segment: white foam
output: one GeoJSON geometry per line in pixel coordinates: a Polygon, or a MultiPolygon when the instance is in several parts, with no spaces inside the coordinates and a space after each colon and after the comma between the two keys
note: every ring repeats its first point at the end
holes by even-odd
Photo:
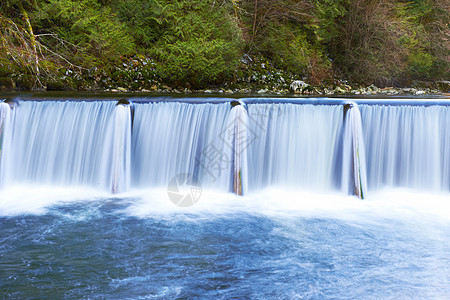
{"type": "Polygon", "coordinates": [[[115,201],[121,204],[116,213],[139,218],[169,218],[176,216],[195,219],[234,216],[238,214],[246,214],[277,218],[295,218],[299,217],[316,218],[332,218],[354,222],[381,223],[387,219],[419,223],[438,222],[450,224],[450,202],[447,195],[441,194],[418,193],[412,190],[400,189],[384,190],[371,195],[365,200],[360,200],[355,197],[337,193],[320,194],[274,188],[268,189],[242,197],[232,194],[209,190],[203,190],[200,200],[191,207],[180,207],[171,202],[166,188],[152,189],[137,189],[126,193],[114,195],[98,190],[81,187],[72,188],[45,186],[13,186],[2,190],[0,197],[0,216],[10,216],[28,214],[38,215],[47,213],[48,209],[55,206],[73,203],[115,201]]]}
{"type": "Polygon", "coordinates": [[[0,216],[12,216],[29,214],[36,215],[41,215],[46,213],[50,207],[63,204],[84,202],[91,201],[95,201],[99,199],[103,199],[112,195],[87,187],[73,187],[37,186],[25,186],[21,185],[19,186],[12,186],[1,190],[0,199],[0,216]]]}

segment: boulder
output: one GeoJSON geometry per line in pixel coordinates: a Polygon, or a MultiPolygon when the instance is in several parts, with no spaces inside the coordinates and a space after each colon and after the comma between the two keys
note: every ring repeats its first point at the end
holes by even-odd
{"type": "Polygon", "coordinates": [[[303,93],[303,92],[309,85],[303,81],[299,80],[296,80],[291,83],[290,88],[294,93],[299,94],[303,93]]]}

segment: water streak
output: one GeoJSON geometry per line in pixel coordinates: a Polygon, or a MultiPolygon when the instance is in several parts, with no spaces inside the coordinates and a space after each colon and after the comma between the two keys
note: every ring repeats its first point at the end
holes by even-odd
{"type": "Polygon", "coordinates": [[[0,157],[1,155],[3,142],[4,138],[4,134],[6,125],[9,121],[10,114],[11,110],[8,104],[3,102],[0,102],[0,157]]]}
{"type": "Polygon", "coordinates": [[[343,144],[342,182],[342,189],[347,192],[353,193],[363,200],[367,189],[366,166],[366,160],[361,115],[357,105],[352,103],[348,105],[344,121],[343,144]]]}
{"type": "Polygon", "coordinates": [[[228,119],[228,123],[226,131],[226,145],[224,149],[224,153],[231,158],[231,171],[230,190],[237,195],[243,195],[247,193],[248,189],[248,173],[247,150],[250,142],[248,132],[248,117],[247,110],[242,105],[238,105],[232,108],[228,119]],[[227,146],[231,144],[231,147],[227,146]]]}
{"type": "Polygon", "coordinates": [[[249,104],[249,130],[250,142],[248,151],[249,173],[249,189],[255,191],[270,186],[278,186],[305,190],[326,191],[335,190],[335,154],[339,146],[339,137],[342,131],[343,111],[342,106],[324,106],[285,104],[249,104]]]}
{"type": "Polygon", "coordinates": [[[131,110],[129,105],[117,105],[114,112],[114,117],[109,121],[114,123],[109,126],[108,140],[107,144],[111,147],[106,147],[104,156],[111,158],[102,161],[105,165],[101,168],[106,171],[110,178],[111,189],[110,190],[113,194],[127,191],[130,187],[131,171],[130,167],[131,163],[131,110]]]}
{"type": "Polygon", "coordinates": [[[369,189],[376,190],[386,186],[391,187],[406,187],[420,190],[437,192],[450,190],[450,107],[442,106],[423,107],[419,106],[397,106],[361,105],[360,108],[362,116],[367,158],[367,172],[369,189]]]}
{"type": "Polygon", "coordinates": [[[450,191],[450,108],[445,106],[406,106],[360,105],[361,117],[356,107],[349,110],[344,124],[343,107],[339,105],[318,105],[285,103],[253,104],[249,100],[248,113],[240,106],[231,109],[229,104],[166,102],[136,103],[133,125],[129,106],[117,105],[114,101],[24,101],[12,111],[6,103],[0,103],[1,138],[3,142],[0,160],[0,179],[2,184],[38,184],[97,187],[105,191],[124,192],[132,188],[144,188],[165,187],[177,174],[191,174],[206,188],[224,192],[253,193],[269,187],[318,192],[336,192],[356,181],[364,194],[365,178],[363,165],[367,166],[367,184],[369,192],[386,187],[405,187],[427,191],[450,191]],[[364,142],[367,159],[364,164],[364,142]]]}
{"type": "Polygon", "coordinates": [[[133,127],[132,156],[133,186],[141,188],[166,186],[175,175],[182,174],[190,174],[200,181],[203,187],[217,188],[223,191],[228,191],[231,158],[223,151],[224,147],[228,147],[225,142],[227,119],[230,109],[229,104],[193,104],[173,102],[169,103],[157,103],[135,104],[135,111],[133,127]]]}
{"type": "Polygon", "coordinates": [[[107,190],[110,185],[109,174],[102,166],[112,163],[102,161],[107,160],[111,158],[103,156],[111,119],[115,107],[113,102],[103,102],[45,101],[39,102],[23,101],[14,111],[14,117],[11,121],[10,140],[2,155],[2,178],[6,184],[28,183],[39,184],[70,185],[68,186],[81,185],[97,186],[107,190]]]}

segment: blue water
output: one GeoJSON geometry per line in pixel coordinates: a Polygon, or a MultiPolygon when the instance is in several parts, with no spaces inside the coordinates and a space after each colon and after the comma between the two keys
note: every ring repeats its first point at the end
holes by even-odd
{"type": "Polygon", "coordinates": [[[423,199],[393,203],[391,199],[374,199],[362,202],[353,197],[346,198],[339,203],[327,195],[302,198],[296,193],[290,195],[268,192],[265,200],[261,194],[241,199],[231,195],[205,195],[200,201],[197,208],[178,208],[159,194],[149,195],[146,199],[133,196],[77,201],[44,201],[38,210],[28,210],[25,200],[17,202],[15,208],[6,203],[5,196],[0,198],[0,207],[3,215],[0,219],[0,297],[9,299],[44,298],[164,299],[207,298],[211,299],[252,298],[351,299],[446,299],[450,293],[450,219],[438,211],[442,202],[423,199]],[[436,210],[423,209],[435,205],[436,210]],[[161,200],[151,202],[152,197],[161,200]]]}

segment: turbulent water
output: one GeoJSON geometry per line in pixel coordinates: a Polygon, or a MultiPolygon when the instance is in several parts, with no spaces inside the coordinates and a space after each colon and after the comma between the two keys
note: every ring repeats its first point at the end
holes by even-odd
{"type": "Polygon", "coordinates": [[[103,298],[112,299],[236,298],[377,299],[446,299],[450,293],[450,156],[450,108],[446,106],[362,105],[344,116],[343,105],[248,102],[248,113],[241,107],[231,110],[228,103],[143,102],[128,106],[109,101],[22,101],[12,111],[7,104],[0,103],[0,280],[0,297],[11,299],[38,298],[103,298]],[[175,206],[167,187],[174,175],[187,173],[196,177],[203,189],[192,207],[175,206]],[[341,190],[363,176],[356,169],[367,173],[367,192],[363,201],[341,190]],[[229,194],[235,187],[237,173],[241,181],[244,198],[229,194]],[[355,163],[355,152],[362,157],[355,163]]]}
{"type": "Polygon", "coordinates": [[[446,299],[450,293],[450,208],[447,196],[433,196],[405,191],[394,191],[373,195],[363,202],[354,197],[343,197],[327,194],[288,193],[283,190],[272,189],[241,198],[230,194],[204,192],[197,204],[189,208],[176,207],[168,199],[166,190],[142,190],[115,197],[103,195],[97,192],[39,187],[35,189],[10,190],[2,193],[0,199],[0,296],[10,299],[37,298],[95,298],[122,299],[225,298],[386,299],[446,299]]]}

